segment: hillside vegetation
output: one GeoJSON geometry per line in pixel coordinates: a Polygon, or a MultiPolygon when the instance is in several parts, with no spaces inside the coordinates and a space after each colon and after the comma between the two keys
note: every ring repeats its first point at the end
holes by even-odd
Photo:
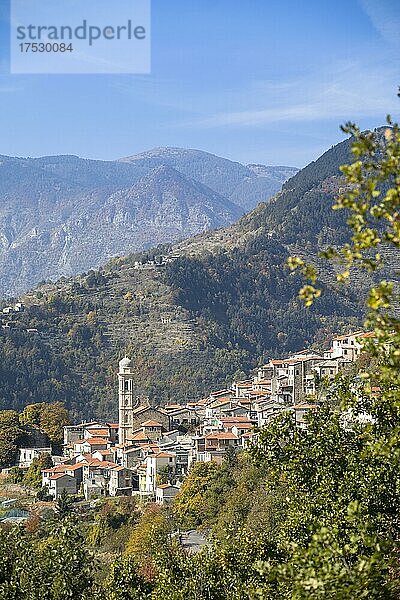
{"type": "MultiPolygon", "coordinates": [[[[302,280],[286,268],[288,254],[297,253],[312,261],[317,261],[317,252],[328,244],[342,243],[346,239],[344,211],[331,211],[335,195],[343,183],[339,166],[349,160],[350,143],[347,139],[290,179],[272,202],[260,205],[234,225],[151,251],[111,261],[100,271],[42,286],[23,297],[28,309],[22,315],[13,317],[15,324],[0,335],[0,352],[4,383],[0,396],[0,407],[18,408],[29,402],[63,400],[74,415],[116,417],[115,373],[118,360],[126,351],[136,364],[136,393],[148,395],[154,401],[183,401],[200,396],[229,383],[236,373],[247,371],[271,356],[280,356],[313,344],[323,345],[331,333],[358,327],[363,317],[362,305],[371,276],[356,279],[352,287],[331,288],[332,268],[324,268],[321,275],[327,293],[311,310],[306,310],[296,297],[302,280]],[[169,262],[159,266],[149,263],[156,256],[169,257],[169,262]],[[39,331],[36,335],[26,332],[33,327],[39,331]]],[[[387,250],[388,270],[395,259],[395,252],[387,250]]]]}

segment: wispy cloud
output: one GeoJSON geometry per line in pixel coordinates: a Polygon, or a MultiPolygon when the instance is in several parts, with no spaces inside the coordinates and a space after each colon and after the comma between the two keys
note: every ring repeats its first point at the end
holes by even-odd
{"type": "Polygon", "coordinates": [[[271,86],[266,85],[261,93],[263,87],[259,82],[255,88],[247,90],[246,107],[235,110],[218,112],[204,118],[200,118],[191,124],[209,128],[228,126],[252,127],[281,122],[317,121],[331,119],[358,119],[363,117],[376,116],[382,119],[389,111],[395,115],[399,110],[400,103],[396,97],[397,74],[380,66],[367,70],[354,62],[336,67],[334,71],[321,77],[308,76],[300,79],[279,84],[282,90],[273,92],[271,86]]]}
{"type": "Polygon", "coordinates": [[[359,0],[361,5],[375,28],[386,41],[392,46],[400,48],[400,4],[399,0],[359,0]]]}

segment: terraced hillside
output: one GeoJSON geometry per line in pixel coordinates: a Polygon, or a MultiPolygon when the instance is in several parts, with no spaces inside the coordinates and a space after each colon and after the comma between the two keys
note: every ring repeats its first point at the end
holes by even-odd
{"type": "MultiPolygon", "coordinates": [[[[133,358],[136,366],[135,382],[137,394],[146,394],[154,401],[179,401],[195,398],[229,382],[271,356],[279,356],[311,344],[324,345],[330,334],[359,326],[363,316],[363,300],[367,279],[359,280],[352,288],[331,289],[332,271],[326,268],[322,272],[325,291],[321,300],[309,311],[296,299],[301,280],[286,269],[288,254],[297,253],[317,261],[317,251],[329,243],[341,243],[346,239],[345,214],[330,209],[341,184],[339,166],[348,161],[350,144],[348,140],[329,151],[290,180],[272,202],[260,206],[230,227],[196,236],[183,242],[111,261],[99,271],[41,286],[23,297],[27,310],[6,317],[11,326],[0,333],[0,378],[4,383],[0,392],[0,407],[19,407],[33,400],[64,400],[77,416],[117,416],[116,367],[119,358],[126,352],[133,358]]],[[[392,253],[389,257],[388,276],[393,276],[397,258],[392,253]]]]}

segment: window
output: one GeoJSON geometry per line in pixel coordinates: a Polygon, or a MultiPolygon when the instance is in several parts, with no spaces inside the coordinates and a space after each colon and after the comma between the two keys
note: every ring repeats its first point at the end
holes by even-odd
{"type": "Polygon", "coordinates": [[[124,391],[129,391],[129,380],[125,380],[124,383],[124,391]]]}

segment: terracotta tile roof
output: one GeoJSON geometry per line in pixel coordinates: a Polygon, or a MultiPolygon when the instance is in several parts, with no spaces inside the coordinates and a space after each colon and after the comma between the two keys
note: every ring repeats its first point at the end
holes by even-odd
{"type": "Polygon", "coordinates": [[[87,429],[92,435],[92,437],[101,437],[105,436],[108,437],[109,435],[109,429],[99,428],[87,428],[87,429]]]}
{"type": "Polygon", "coordinates": [[[145,451],[153,453],[158,453],[160,450],[159,446],[157,445],[150,444],[146,443],[147,444],[140,444],[140,448],[145,451]]]}
{"type": "Polygon", "coordinates": [[[161,451],[154,456],[157,458],[172,458],[176,456],[176,454],[175,453],[167,452],[163,452],[161,451]]]}
{"type": "Polygon", "coordinates": [[[153,420],[149,420],[147,421],[142,423],[141,426],[144,427],[163,427],[161,426],[163,425],[158,422],[153,420]]]}
{"type": "Polygon", "coordinates": [[[231,432],[221,432],[217,433],[211,433],[205,436],[206,439],[225,439],[229,440],[229,439],[233,440],[237,440],[238,438],[236,435],[231,432]]]}
{"type": "Polygon", "coordinates": [[[107,423],[108,427],[111,429],[119,429],[119,423],[107,423]]]}
{"type": "Polygon", "coordinates": [[[57,473],[64,472],[65,468],[65,466],[63,465],[56,465],[58,466],[48,468],[41,471],[43,473],[57,473]]]}
{"type": "Polygon", "coordinates": [[[109,461],[102,461],[98,459],[94,459],[87,465],[84,466],[95,467],[106,469],[113,467],[118,466],[116,463],[109,461]]]}
{"type": "Polygon", "coordinates": [[[149,439],[146,434],[143,431],[139,431],[135,433],[130,437],[129,436],[128,441],[136,441],[138,442],[142,441],[146,441],[149,439]]]}
{"type": "Polygon", "coordinates": [[[100,437],[92,437],[90,438],[77,440],[74,444],[75,445],[82,445],[86,443],[92,445],[99,445],[108,443],[108,440],[105,439],[100,437]]]}
{"type": "Polygon", "coordinates": [[[216,401],[215,408],[218,408],[226,405],[231,403],[231,398],[221,398],[217,400],[216,401]]]}
{"type": "Polygon", "coordinates": [[[229,394],[229,390],[225,389],[221,390],[219,390],[211,393],[210,396],[216,396],[224,394],[229,394]]]}
{"type": "Polygon", "coordinates": [[[65,465],[65,467],[64,468],[69,471],[74,471],[80,469],[84,466],[85,466],[85,463],[77,463],[73,465],[65,465]]]}
{"type": "Polygon", "coordinates": [[[135,447],[131,447],[124,450],[124,454],[136,453],[141,451],[142,449],[142,447],[136,446],[135,447]]]}
{"type": "Polygon", "coordinates": [[[80,456],[82,456],[86,461],[90,461],[93,460],[93,455],[90,453],[84,453],[79,455],[80,456]]]}

